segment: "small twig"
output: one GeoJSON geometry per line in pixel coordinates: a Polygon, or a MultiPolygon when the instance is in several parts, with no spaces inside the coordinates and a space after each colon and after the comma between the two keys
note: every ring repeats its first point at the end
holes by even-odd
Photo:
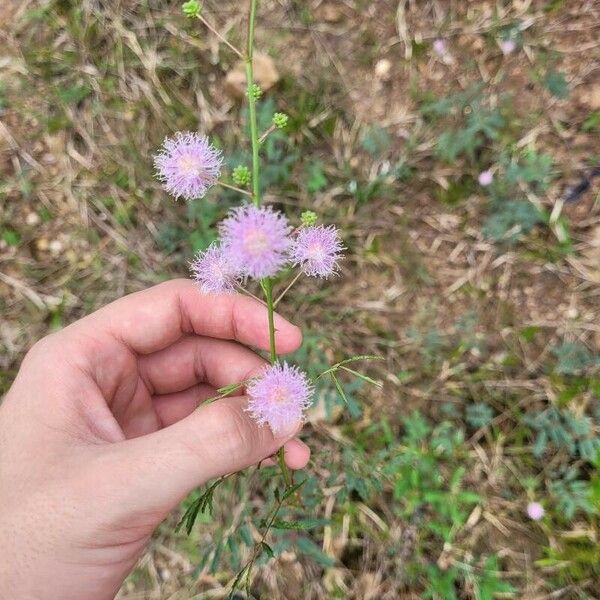
{"type": "Polygon", "coordinates": [[[197,16],[200,21],[221,41],[228,46],[231,50],[237,54],[240,59],[244,60],[244,55],[234,46],[203,17],[202,14],[198,14],[197,16]]]}
{"type": "Polygon", "coordinates": [[[275,309],[281,300],[282,300],[285,295],[293,286],[298,280],[302,274],[302,272],[299,272],[291,282],[273,303],[273,308],[275,309]]]}
{"type": "Polygon", "coordinates": [[[253,197],[253,194],[247,190],[240,188],[224,182],[222,181],[218,181],[218,184],[223,187],[237,192],[248,196],[251,198],[253,197]]]}
{"type": "Polygon", "coordinates": [[[236,283],[236,287],[240,293],[242,293],[250,297],[251,297],[261,303],[262,305],[267,306],[266,302],[262,299],[253,294],[249,291],[240,285],[236,283]]]}
{"type": "Polygon", "coordinates": [[[270,125],[272,126],[266,131],[263,134],[258,140],[259,144],[262,144],[272,132],[276,130],[278,128],[274,125],[270,125]]]}

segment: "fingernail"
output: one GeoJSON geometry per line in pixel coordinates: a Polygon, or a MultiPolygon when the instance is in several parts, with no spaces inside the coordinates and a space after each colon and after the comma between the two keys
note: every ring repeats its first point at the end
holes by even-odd
{"type": "Polygon", "coordinates": [[[277,430],[273,430],[274,436],[278,439],[287,439],[291,438],[296,435],[302,426],[302,421],[297,421],[286,424],[277,430]]]}

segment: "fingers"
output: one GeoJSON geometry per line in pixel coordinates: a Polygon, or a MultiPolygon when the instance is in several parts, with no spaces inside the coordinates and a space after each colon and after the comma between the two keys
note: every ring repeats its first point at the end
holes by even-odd
{"type": "MultiPolygon", "coordinates": [[[[267,426],[258,426],[246,411],[247,399],[243,397],[233,397],[220,400],[199,409],[173,425],[149,435],[113,445],[106,451],[119,453],[114,457],[118,463],[110,468],[120,472],[120,478],[128,482],[129,492],[135,496],[130,501],[143,504],[149,510],[169,510],[194,488],[211,479],[249,467],[276,453],[279,448],[295,436],[300,425],[292,427],[285,435],[276,437],[267,426]]],[[[289,447],[288,453],[291,465],[299,465],[308,460],[307,451],[297,444],[289,447]]]]}
{"type": "Polygon", "coordinates": [[[217,391],[213,386],[206,384],[197,384],[183,391],[155,396],[153,400],[154,409],[162,427],[167,427],[183,419],[191,414],[204,401],[217,395],[217,391]]]}
{"type": "MultiPolygon", "coordinates": [[[[307,465],[310,458],[310,448],[300,440],[295,438],[284,444],[284,451],[286,464],[290,469],[295,470],[303,469],[307,465]]],[[[261,462],[260,465],[265,467],[277,465],[277,460],[273,457],[269,457],[261,462]]]]}
{"type": "Polygon", "coordinates": [[[169,347],[153,354],[140,357],[138,361],[138,371],[153,394],[165,394],[185,390],[200,382],[208,383],[216,389],[241,382],[258,373],[266,363],[263,359],[254,352],[235,342],[197,336],[186,336],[169,347]]]}
{"type": "Polygon", "coordinates": [[[294,438],[284,445],[285,457],[285,461],[288,467],[293,470],[296,470],[305,468],[310,458],[310,449],[305,443],[298,439],[294,438]]]}
{"type": "MultiPolygon", "coordinates": [[[[191,280],[174,280],[125,297],[107,306],[72,326],[80,330],[105,331],[139,354],[147,354],[162,350],[177,341],[182,335],[191,333],[216,338],[236,340],[244,344],[255,346],[265,350],[269,348],[268,324],[266,307],[256,300],[242,295],[203,295],[191,280]]],[[[301,342],[301,331],[277,314],[275,318],[276,334],[276,346],[279,353],[291,352],[297,349],[301,342]]]]}

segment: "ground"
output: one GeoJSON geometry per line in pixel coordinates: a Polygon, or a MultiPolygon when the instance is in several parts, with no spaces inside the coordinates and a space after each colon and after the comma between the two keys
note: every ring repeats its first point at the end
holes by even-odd
{"type": "MultiPolygon", "coordinates": [[[[257,569],[252,593],[258,598],[443,598],[598,598],[600,553],[598,542],[600,411],[600,8],[594,0],[338,1],[263,0],[258,20],[259,78],[266,90],[259,109],[264,129],[275,109],[290,114],[290,126],[265,144],[267,199],[292,215],[309,208],[342,229],[347,252],[340,277],[328,282],[302,282],[284,300],[280,309],[305,327],[306,342],[296,361],[313,374],[352,354],[374,354],[384,359],[360,367],[383,388],[344,380],[348,405],[330,382],[322,386],[303,436],[314,452],[302,492],[304,506],[319,521],[308,531],[275,533],[271,542],[275,556],[257,569]],[[527,503],[541,501],[546,514],[539,522],[527,517],[527,503]],[[492,169],[493,184],[479,185],[479,173],[492,169]],[[507,39],[515,44],[511,53],[501,51],[507,39]]],[[[177,2],[7,0],[0,7],[0,283],[0,393],[8,389],[25,351],[36,339],[129,292],[188,273],[188,260],[214,238],[214,225],[240,197],[215,190],[207,200],[188,205],[169,199],[153,176],[152,157],[165,136],[184,129],[201,130],[223,148],[231,167],[248,159],[237,56],[194,20],[185,19],[177,2]]],[[[214,516],[203,515],[190,536],[173,532],[183,508],[162,525],[119,599],[226,598],[230,582],[248,554],[273,491],[267,472],[253,473],[216,491],[214,516]]],[[[244,45],[247,3],[206,1],[203,14],[233,45],[244,45]]]]}

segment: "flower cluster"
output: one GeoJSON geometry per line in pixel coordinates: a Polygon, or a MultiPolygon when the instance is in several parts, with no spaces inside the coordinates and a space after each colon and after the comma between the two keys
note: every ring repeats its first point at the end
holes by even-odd
{"type": "MultiPolygon", "coordinates": [[[[291,227],[284,213],[273,208],[248,203],[232,209],[219,226],[220,239],[195,257],[191,265],[192,275],[204,294],[231,294],[247,279],[259,280],[272,286],[271,279],[289,267],[296,267],[307,276],[327,278],[335,274],[344,249],[338,229],[334,226],[317,225],[318,216],[312,211],[303,212],[299,228],[291,227]]],[[[154,159],[157,175],[171,195],[191,200],[202,197],[218,181],[223,160],[221,153],[210,144],[207,138],[196,133],[185,132],[166,139],[161,150],[154,159]]],[[[248,411],[259,424],[268,424],[276,435],[300,422],[304,411],[310,404],[312,389],[306,375],[296,368],[286,364],[274,363],[258,378],[252,381],[247,389],[249,400],[248,411]]],[[[251,180],[250,169],[239,165],[232,174],[234,182],[239,185],[247,185],[251,180]]],[[[274,119],[274,127],[285,127],[288,116],[278,113],[274,119]]],[[[271,295],[269,311],[275,310],[271,295]]]]}
{"type": "Polygon", "coordinates": [[[303,226],[293,233],[284,214],[269,207],[257,207],[247,204],[231,210],[228,216],[220,225],[220,241],[197,255],[191,267],[194,278],[206,294],[231,293],[242,280],[249,278],[258,280],[275,276],[289,265],[298,266],[305,275],[312,277],[328,278],[336,273],[343,248],[337,227],[320,225],[303,226]]]}

